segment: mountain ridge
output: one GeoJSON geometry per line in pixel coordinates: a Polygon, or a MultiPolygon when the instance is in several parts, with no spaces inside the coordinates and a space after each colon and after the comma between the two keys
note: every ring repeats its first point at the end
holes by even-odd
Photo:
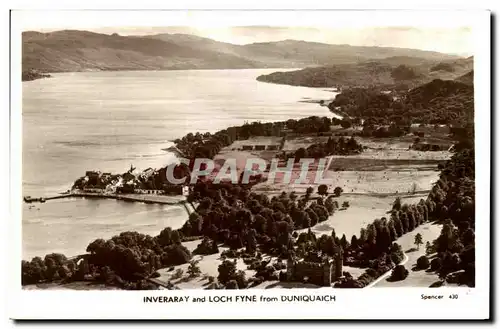
{"type": "Polygon", "coordinates": [[[115,33],[105,34],[82,30],[62,30],[45,33],[34,31],[22,32],[23,56],[23,70],[35,69],[41,72],[67,72],[97,70],[163,70],[186,69],[230,69],[253,68],[291,68],[317,66],[340,63],[353,63],[361,60],[378,59],[393,56],[417,55],[425,60],[460,60],[458,56],[427,51],[402,48],[337,45],[289,39],[280,41],[263,42],[238,45],[189,34],[176,33],[170,34],[156,34],[144,36],[126,36],[115,33]]]}

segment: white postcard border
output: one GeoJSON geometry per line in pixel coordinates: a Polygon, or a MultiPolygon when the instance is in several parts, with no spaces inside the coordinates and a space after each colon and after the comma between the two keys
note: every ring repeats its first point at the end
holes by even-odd
{"type": "MultiPolygon", "coordinates": [[[[115,319],[180,319],[211,318],[224,319],[239,318],[248,319],[253,318],[266,319],[279,318],[350,319],[484,319],[489,317],[490,271],[490,116],[490,13],[485,11],[455,13],[472,27],[476,36],[475,71],[476,179],[476,288],[376,288],[356,290],[352,289],[308,289],[242,290],[238,291],[220,290],[214,291],[202,290],[180,291],[30,291],[22,290],[20,285],[21,231],[22,137],[21,93],[22,87],[19,77],[21,73],[20,62],[21,55],[19,27],[13,17],[12,25],[11,66],[11,217],[8,223],[9,267],[9,316],[18,319],[110,318],[115,319]],[[143,303],[143,296],[180,296],[241,295],[274,296],[323,294],[336,295],[336,301],[330,304],[318,303],[278,303],[270,305],[265,303],[242,304],[238,303],[204,303],[200,308],[193,304],[175,303],[143,303]],[[446,301],[422,301],[421,294],[444,294],[446,301]],[[447,297],[451,294],[459,294],[458,302],[447,297]]],[[[420,21],[432,22],[432,14],[409,12],[411,18],[420,15],[420,21]]],[[[376,17],[387,16],[385,21],[389,22],[396,12],[377,12],[376,17]]],[[[346,19],[357,12],[350,11],[341,13],[346,19]]],[[[143,13],[142,19],[150,24],[154,23],[143,13]]],[[[123,11],[115,14],[109,10],[108,15],[123,15],[123,11]]],[[[454,13],[450,12],[443,20],[448,20],[454,13]]],[[[257,17],[261,19],[266,16],[259,13],[257,17]]]]}

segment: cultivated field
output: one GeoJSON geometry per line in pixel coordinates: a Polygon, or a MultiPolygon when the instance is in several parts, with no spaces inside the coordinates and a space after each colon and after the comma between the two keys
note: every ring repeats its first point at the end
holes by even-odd
{"type": "MultiPolygon", "coordinates": [[[[334,188],[338,186],[344,190],[344,193],[351,193],[383,196],[392,195],[393,197],[406,195],[429,190],[432,188],[432,184],[438,179],[439,172],[426,170],[414,171],[335,171],[329,170],[322,176],[332,182],[328,192],[333,193],[334,188]]],[[[318,184],[314,182],[315,172],[310,172],[306,183],[302,184],[293,184],[300,177],[300,171],[297,169],[292,172],[291,184],[282,181],[283,174],[277,174],[275,181],[268,181],[260,183],[254,186],[254,191],[278,194],[282,191],[290,192],[294,191],[298,194],[303,194],[308,187],[312,186],[316,192],[318,184]]]]}

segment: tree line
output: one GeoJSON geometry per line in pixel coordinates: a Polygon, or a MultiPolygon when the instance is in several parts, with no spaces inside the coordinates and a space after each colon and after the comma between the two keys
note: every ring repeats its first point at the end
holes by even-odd
{"type": "Polygon", "coordinates": [[[332,137],[328,138],[327,142],[323,143],[318,143],[312,144],[306,148],[300,148],[292,152],[284,152],[281,156],[282,158],[287,160],[293,157],[297,163],[302,158],[313,158],[318,159],[323,158],[327,156],[334,155],[349,155],[358,154],[363,151],[363,146],[359,143],[356,140],[352,135],[351,138],[347,139],[343,137],[336,138],[332,137]]]}

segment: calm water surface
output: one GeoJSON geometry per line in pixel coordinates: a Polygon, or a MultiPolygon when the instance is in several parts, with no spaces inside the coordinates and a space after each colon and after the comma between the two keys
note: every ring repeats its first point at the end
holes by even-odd
{"type": "MultiPolygon", "coordinates": [[[[310,99],[331,99],[336,95],[328,90],[261,83],[255,80],[258,75],[273,72],[277,69],[246,70],[207,70],[62,73],[53,74],[53,78],[23,82],[23,194],[34,196],[52,195],[68,189],[74,180],[90,169],[123,173],[132,164],[140,169],[163,166],[172,160],[172,155],[160,150],[171,145],[170,141],[191,132],[212,132],[249,121],[277,121],[314,115],[331,116],[327,108],[300,101],[310,99]]],[[[167,226],[180,227],[187,216],[181,207],[128,203],[111,200],[58,200],[43,204],[23,205],[23,259],[52,252],[62,252],[71,256],[84,251],[89,242],[98,237],[107,238],[122,231],[133,230],[154,235],[167,226]]]]}

